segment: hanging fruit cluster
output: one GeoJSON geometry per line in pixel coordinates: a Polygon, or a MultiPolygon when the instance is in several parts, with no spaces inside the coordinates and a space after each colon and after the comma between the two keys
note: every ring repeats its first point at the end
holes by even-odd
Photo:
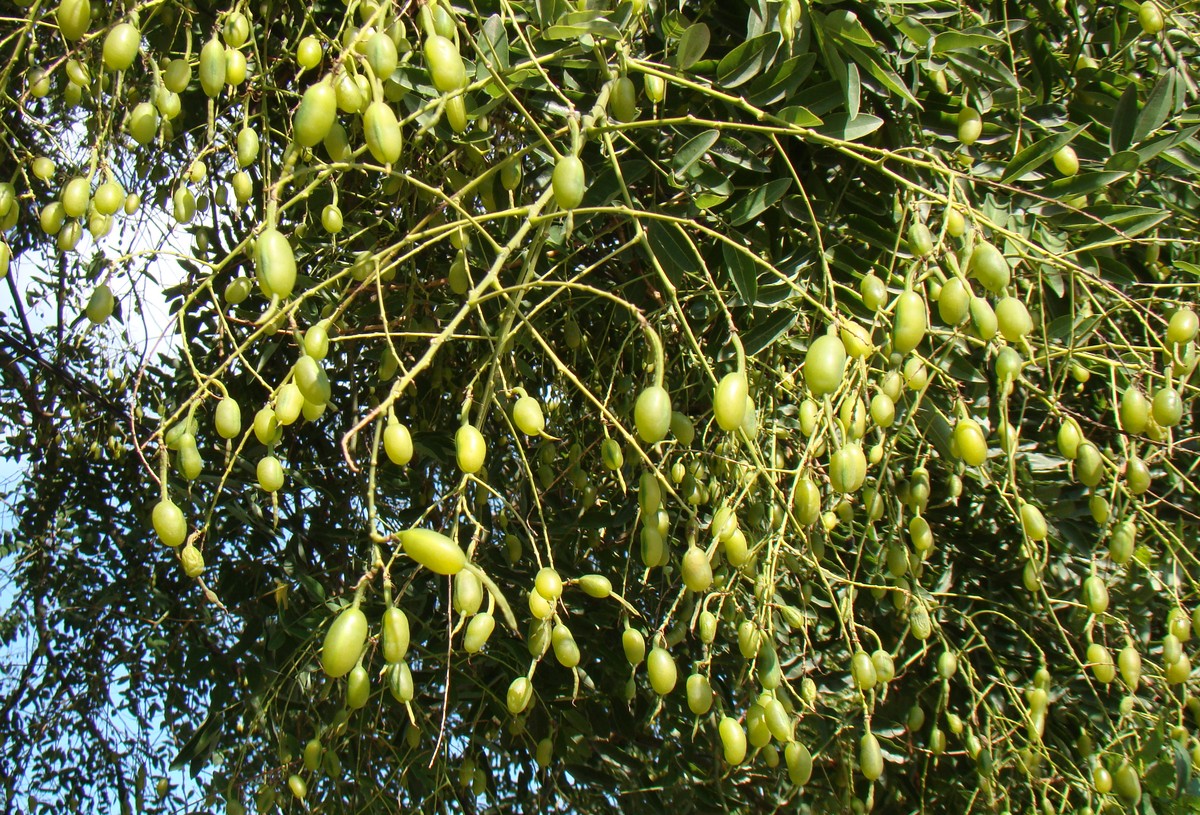
{"type": "MultiPolygon", "coordinates": [[[[636,711],[646,734],[691,742],[709,785],[756,784],[775,800],[862,807],[1041,806],[1053,811],[1140,800],[1143,779],[1163,774],[1162,745],[1192,750],[1189,638],[1200,628],[1194,549],[1196,341],[1194,230],[1146,204],[1136,170],[1191,139],[1169,109],[1153,122],[1120,101],[1139,124],[1123,144],[1045,114],[1032,137],[1003,108],[1023,106],[994,25],[965,33],[925,6],[865,26],[856,13],[794,2],[759,4],[736,44],[717,54],[709,24],[641,1],[599,9],[540,2],[474,12],[448,3],[354,3],[343,9],[235,5],[211,18],[181,3],[126,8],[62,0],[55,9],[30,5],[22,101],[35,113],[56,92],[88,127],[78,157],[20,154],[14,179],[0,184],[0,229],[35,220],[87,287],[87,330],[98,331],[139,286],[138,249],[115,252],[121,220],[170,215],[176,239],[150,254],[181,269],[170,294],[180,376],[165,406],[138,399],[132,426],[159,493],[145,514],[184,572],[219,603],[233,535],[261,540],[288,655],[272,645],[274,689],[244,702],[256,773],[221,772],[233,808],[249,784],[266,812],[279,789],[336,800],[343,761],[356,754],[365,779],[397,748],[378,745],[404,727],[404,758],[457,755],[460,785],[483,797],[511,762],[588,766],[618,711],[636,711]],[[884,33],[911,53],[935,41],[950,62],[902,76],[872,55],[884,33]],[[307,521],[326,503],[347,507],[334,547],[311,541],[307,521]]],[[[1121,57],[1132,61],[1165,24],[1160,8],[1143,2],[1121,57]]],[[[1162,198],[1195,199],[1182,181],[1162,198]]],[[[411,800],[434,794],[409,777],[411,800]]]]}

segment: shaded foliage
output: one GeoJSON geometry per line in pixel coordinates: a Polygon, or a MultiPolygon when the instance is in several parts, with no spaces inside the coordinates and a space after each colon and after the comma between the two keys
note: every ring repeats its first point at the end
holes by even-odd
{"type": "Polygon", "coordinates": [[[34,6],[1,43],[6,138],[0,176],[13,182],[11,309],[0,316],[0,407],[8,457],[23,469],[4,543],[16,598],[0,628],[11,658],[0,707],[8,811],[68,808],[378,811],[679,811],[1067,809],[1116,805],[1092,771],[1137,772],[1145,805],[1161,813],[1194,810],[1190,673],[1165,652],[1189,639],[1196,588],[1195,340],[1165,341],[1167,319],[1196,300],[1196,15],[1173,8],[1161,33],[1135,4],[742,3],[665,5],[540,2],[426,6],[270,4],[227,9],[189,4],[97,9],[87,36],[64,41],[53,10],[34,6]],[[497,629],[480,654],[467,653],[455,583],[416,565],[397,534],[414,526],[445,532],[495,585],[483,594],[497,629]],[[94,212],[62,227],[92,233],[68,250],[40,228],[70,177],[91,173],[143,198],[136,212],[93,223],[94,212]],[[373,626],[363,655],[373,694],[359,710],[318,662],[328,624],[353,602],[373,626]],[[341,88],[347,145],[294,143],[298,100],[325,73],[339,83],[349,72],[367,81],[341,88]],[[274,441],[251,422],[283,416],[298,357],[319,356],[331,390],[274,441]],[[204,93],[196,57],[220,34],[238,51],[235,12],[246,14],[249,79],[204,93]],[[1131,432],[1115,407],[1128,388],[1178,390],[1185,410],[1177,425],[1131,432]],[[273,300],[250,243],[268,226],[285,235],[298,263],[295,289],[273,300]],[[405,705],[376,628],[393,602],[408,615],[413,699],[405,705]],[[157,542],[150,513],[168,497],[182,509],[204,574],[185,576],[181,553],[157,542]],[[661,696],[621,646],[627,626],[672,654],[679,683],[661,696]],[[735,369],[748,374],[752,408],[732,434],[713,421],[714,385],[735,369]],[[466,58],[466,86],[438,92],[421,43],[439,29],[466,58]],[[665,439],[648,439],[634,418],[638,393],[661,382],[681,416],[665,439]],[[811,347],[830,328],[852,356],[830,394],[814,392],[811,347]],[[105,32],[134,18],[144,36],[134,70],[103,70],[105,32]],[[556,647],[536,611],[535,574],[550,564],[565,578],[556,647]],[[894,325],[902,292],[916,292],[932,319],[911,352],[899,353],[894,325]],[[399,163],[380,162],[366,103],[393,110],[405,145],[399,163]],[[550,182],[563,153],[582,158],[587,190],[566,213],[550,182]],[[1142,654],[1141,681],[1105,678],[1089,644],[1142,654]],[[985,240],[1006,255],[1012,282],[988,292],[971,254],[985,240]],[[486,468],[462,473],[454,433],[466,422],[484,431],[486,468]],[[1010,295],[1028,307],[1029,328],[986,332],[986,312],[1010,295]],[[545,435],[520,433],[510,410],[527,393],[545,410],[545,435]],[[118,296],[116,317],[95,326],[80,312],[102,282],[118,296]],[[948,282],[963,281],[978,296],[971,318],[946,320],[948,282]],[[711,586],[686,591],[684,555],[699,544],[714,574],[711,586]],[[410,429],[415,458],[393,465],[381,440],[394,421],[410,429]],[[730,762],[717,725],[727,715],[753,742],[747,759],[730,762]],[[140,145],[129,115],[144,101],[172,111],[140,145]],[[866,484],[843,491],[835,452],[861,450],[866,484]],[[1062,426],[1077,427],[1101,461],[1091,487],[1082,455],[1062,440],[1062,426]],[[220,398],[240,404],[241,430],[226,440],[212,426],[220,398]],[[174,100],[165,88],[169,60],[188,55],[194,76],[174,100]],[[380,60],[359,24],[398,47],[395,72],[375,77],[380,60]],[[968,465],[959,430],[978,421],[987,461],[968,465]],[[260,460],[275,455],[287,473],[278,491],[261,489],[260,460]],[[527,675],[535,688],[528,710],[511,712],[510,684],[527,675]],[[324,48],[319,68],[300,70],[295,56],[305,35],[324,48]],[[174,772],[197,782],[157,796],[146,783],[174,772]],[[691,710],[693,676],[716,691],[711,710],[691,710]],[[851,675],[852,658],[870,654],[886,682],[851,675]],[[1080,594],[1090,574],[1106,581],[1106,609],[1080,594]],[[882,749],[881,780],[859,752],[872,733],[882,749]],[[603,575],[619,596],[595,597],[578,578],[603,575]],[[1049,535],[1020,520],[1024,504],[1041,508],[1049,535]],[[663,515],[644,505],[647,477],[663,492],[663,515]],[[562,666],[564,629],[582,654],[578,667],[562,666]],[[634,80],[634,112],[615,99],[622,76],[634,80]],[[666,557],[659,562],[645,531],[663,524],[666,557]],[[1147,462],[1151,488],[1134,488],[1133,458],[1147,462]],[[178,437],[183,428],[201,462],[192,474],[178,437]],[[53,70],[49,96],[32,95],[41,66],[53,70]],[[33,175],[40,155],[58,162],[48,181],[33,175]],[[315,353],[314,326],[330,336],[328,355],[315,353]],[[895,411],[894,424],[875,413],[880,392],[895,411]],[[305,746],[315,737],[323,756],[306,767],[305,746]],[[814,757],[806,782],[796,744],[814,757]],[[739,554],[728,511],[751,551],[739,554]],[[287,792],[303,778],[306,804],[287,792]],[[1137,546],[1113,541],[1138,528],[1137,546]]]}

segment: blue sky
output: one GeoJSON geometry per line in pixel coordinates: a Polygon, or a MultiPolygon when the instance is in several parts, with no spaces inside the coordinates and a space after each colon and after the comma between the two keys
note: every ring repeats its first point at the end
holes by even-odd
{"type": "MultiPolygon", "coordinates": [[[[129,314],[135,285],[123,267],[115,267],[109,283],[122,306],[123,324],[115,319],[94,328],[84,319],[69,330],[103,332],[113,362],[135,366],[149,354],[169,351],[175,340],[169,328],[168,312],[159,285],[137,280],[137,294],[142,310],[140,315],[129,314]]],[[[181,232],[171,232],[172,223],[165,213],[142,212],[127,221],[125,230],[119,225],[97,246],[85,232],[76,253],[81,266],[99,252],[107,258],[118,258],[133,253],[151,253],[164,246],[168,252],[186,252],[190,237],[181,232]]],[[[55,260],[38,254],[14,257],[9,273],[22,297],[22,307],[35,333],[52,327],[56,308],[51,300],[32,307],[25,297],[37,268],[54,268],[55,260]]],[[[19,458],[0,458],[0,495],[6,496],[0,503],[0,532],[12,529],[16,515],[17,490],[26,471],[26,462],[19,458]]],[[[14,577],[16,557],[0,557],[0,618],[11,612],[17,599],[14,577]]],[[[33,647],[32,636],[20,636],[0,656],[13,674],[26,664],[33,647]]],[[[180,275],[173,261],[152,259],[148,269],[165,286],[180,275]]],[[[170,774],[171,788],[199,795],[199,791],[184,771],[170,774]]],[[[0,286],[0,308],[16,320],[17,309],[8,282],[0,286]]],[[[70,325],[75,319],[74,307],[82,308],[90,292],[90,287],[80,293],[83,301],[67,309],[64,320],[70,325]]],[[[112,812],[115,801],[92,801],[90,812],[112,812]]],[[[163,727],[149,737],[159,742],[173,738],[168,729],[163,727]]],[[[122,694],[126,685],[119,675],[111,682],[111,693],[122,694]]],[[[157,779],[152,773],[148,781],[147,795],[152,797],[157,779]]],[[[137,724],[130,719],[124,732],[137,733],[137,724]]],[[[145,261],[129,266],[135,274],[145,261]]],[[[0,673],[0,689],[5,685],[5,673],[0,673]]],[[[22,801],[29,790],[20,789],[22,801]]],[[[167,768],[146,768],[151,772],[167,768]]]]}

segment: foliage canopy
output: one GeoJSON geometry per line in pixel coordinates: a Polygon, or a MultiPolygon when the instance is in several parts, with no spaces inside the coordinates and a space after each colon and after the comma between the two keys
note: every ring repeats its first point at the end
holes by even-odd
{"type": "Polygon", "coordinates": [[[9,811],[118,806],[124,811],[394,811],[779,811],[1196,811],[1200,793],[1190,640],[1200,631],[1195,410],[1200,17],[1185,7],[1116,3],[586,2],[114,3],[66,0],[9,5],[0,46],[4,141],[0,149],[0,257],[12,303],[0,316],[0,407],[10,458],[24,465],[5,542],[15,600],[0,629],[13,653],[0,704],[9,811]],[[171,768],[196,776],[193,787],[146,789],[171,768]]]}

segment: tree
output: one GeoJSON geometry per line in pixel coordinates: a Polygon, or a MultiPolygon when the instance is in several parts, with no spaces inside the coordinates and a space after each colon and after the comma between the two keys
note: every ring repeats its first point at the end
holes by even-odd
{"type": "Polygon", "coordinates": [[[259,810],[777,811],[1117,810],[1194,812],[1200,791],[1189,639],[1199,630],[1195,415],[1197,228],[1197,15],[1185,7],[1077,2],[950,4],[564,2],[112,5],[65,1],[21,6],[4,41],[1,215],[11,308],[0,317],[1,408],[11,457],[24,466],[5,543],[15,600],[0,629],[13,654],[0,703],[8,809],[259,810]],[[170,313],[162,340],[135,327],[164,298],[170,313]],[[167,768],[187,772],[195,785],[170,790],[167,768]]]}

